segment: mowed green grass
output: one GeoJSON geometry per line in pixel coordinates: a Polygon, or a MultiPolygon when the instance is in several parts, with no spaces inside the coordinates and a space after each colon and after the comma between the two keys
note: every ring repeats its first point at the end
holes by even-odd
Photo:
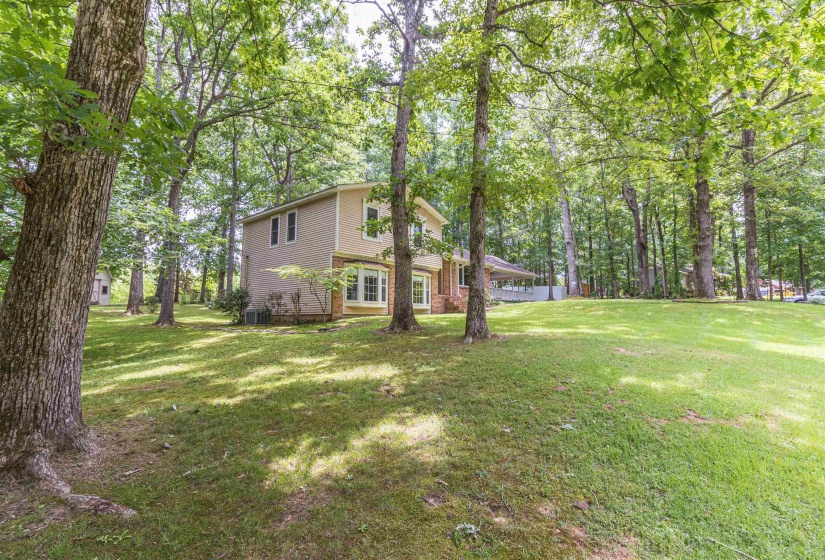
{"type": "Polygon", "coordinates": [[[119,308],[94,308],[88,332],[83,382],[85,417],[110,451],[95,463],[76,458],[61,463],[76,492],[99,494],[140,512],[133,520],[62,512],[56,499],[35,496],[16,518],[0,523],[0,558],[411,558],[636,558],[731,559],[821,559],[825,552],[825,307],[783,304],[710,305],[633,301],[565,301],[500,306],[489,313],[490,327],[500,338],[470,346],[462,345],[463,316],[423,316],[424,333],[402,336],[375,335],[385,318],[346,320],[360,326],[329,333],[280,334],[216,330],[226,318],[195,306],[178,307],[179,328],[152,328],[153,316],[124,318],[119,308]],[[463,522],[481,528],[475,538],[455,536],[454,529],[463,522]]]}

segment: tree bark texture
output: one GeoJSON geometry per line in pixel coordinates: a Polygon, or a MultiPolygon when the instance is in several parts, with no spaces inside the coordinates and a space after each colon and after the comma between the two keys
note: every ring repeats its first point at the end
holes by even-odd
{"type": "MultiPolygon", "coordinates": [[[[119,156],[118,151],[95,148],[72,149],[45,133],[37,171],[26,180],[32,191],[27,195],[19,244],[0,311],[0,457],[7,467],[20,466],[42,476],[52,474],[47,459],[49,449],[89,449],[81,411],[80,384],[84,340],[90,302],[90,295],[119,156]]],[[[147,0],[81,0],[77,7],[76,23],[68,60],[66,78],[99,95],[95,100],[77,99],[81,103],[94,102],[119,134],[129,117],[131,106],[145,69],[146,57],[144,34],[147,17],[147,0]]],[[[58,122],[49,127],[77,139],[88,132],[71,122],[58,122]]]]}
{"type": "Polygon", "coordinates": [[[745,295],[748,300],[756,301],[763,300],[759,287],[758,240],[755,195],[755,188],[752,178],[752,171],[755,165],[754,147],[755,143],[755,131],[751,129],[742,129],[743,160],[745,167],[745,180],[743,186],[743,206],[745,221],[745,240],[746,244],[745,267],[746,284],[745,295]]]}
{"type": "Polygon", "coordinates": [[[650,297],[650,285],[648,271],[647,227],[645,220],[641,220],[640,211],[636,189],[628,183],[622,184],[622,194],[626,204],[633,216],[634,221],[635,243],[635,249],[637,261],[639,280],[639,295],[642,297],[650,297]]]}
{"type": "Polygon", "coordinates": [[[568,295],[572,297],[577,297],[582,295],[582,290],[579,272],[578,250],[576,242],[572,215],[570,207],[569,195],[566,187],[562,186],[560,201],[559,203],[561,208],[563,233],[567,264],[568,286],[568,295]]]}
{"type": "MultiPolygon", "coordinates": [[[[492,46],[487,44],[480,55],[478,69],[472,169],[471,174],[470,221],[470,284],[465,329],[465,343],[471,343],[477,339],[486,339],[491,337],[486,318],[485,263],[486,214],[487,162],[487,147],[490,130],[488,121],[492,60],[492,46]]],[[[484,41],[489,41],[494,32],[498,13],[498,0],[487,0],[484,18],[482,37],[484,41]]]]}
{"type": "Polygon", "coordinates": [[[713,250],[714,234],[710,208],[711,196],[708,181],[703,172],[697,172],[695,184],[696,226],[698,238],[697,249],[697,258],[695,274],[696,278],[696,297],[704,299],[716,299],[713,269],[713,250]]]}
{"type": "Polygon", "coordinates": [[[415,317],[412,298],[412,265],[413,257],[409,239],[410,229],[406,167],[409,128],[412,112],[412,103],[406,83],[409,73],[413,71],[416,63],[416,51],[419,34],[419,28],[424,10],[424,0],[404,0],[404,19],[403,44],[399,82],[399,95],[391,159],[391,199],[390,203],[392,224],[395,288],[392,320],[386,331],[391,332],[416,331],[421,329],[415,317]]]}

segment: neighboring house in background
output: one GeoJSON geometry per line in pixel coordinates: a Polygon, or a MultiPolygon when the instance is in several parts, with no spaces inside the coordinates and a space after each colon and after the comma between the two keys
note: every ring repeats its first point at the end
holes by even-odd
{"type": "Polygon", "coordinates": [[[109,305],[111,293],[112,277],[108,270],[104,270],[97,273],[94,279],[91,292],[91,297],[90,301],[91,305],[109,305]]]}
{"type": "MultiPolygon", "coordinates": [[[[346,316],[391,314],[394,298],[394,260],[380,255],[393,244],[391,233],[369,235],[363,228],[365,221],[390,216],[389,204],[369,201],[371,190],[377,182],[335,186],[242,219],[241,285],[249,291],[249,317],[259,317],[269,293],[280,292],[287,308],[294,308],[289,295],[301,290],[301,313],[304,318],[321,318],[321,307],[306,285],[292,278],[284,279],[269,270],[290,264],[315,269],[350,268],[350,284],[345,293],[333,294],[326,311],[335,319],[346,316]]],[[[466,310],[467,282],[469,278],[468,253],[457,252],[449,260],[437,255],[425,255],[414,258],[412,274],[413,306],[416,313],[446,313],[466,310]]],[[[449,222],[424,199],[416,198],[412,209],[424,223],[424,234],[442,240],[442,226],[449,222]]],[[[491,279],[534,278],[532,273],[497,258],[488,256],[486,270],[487,288],[491,279]]]]}

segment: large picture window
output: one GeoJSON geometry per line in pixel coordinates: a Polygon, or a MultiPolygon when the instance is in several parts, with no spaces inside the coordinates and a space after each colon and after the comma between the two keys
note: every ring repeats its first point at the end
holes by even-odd
{"type": "Polygon", "coordinates": [[[279,245],[280,217],[281,216],[276,216],[271,219],[270,238],[270,246],[274,247],[279,245]]]}
{"type": "Polygon", "coordinates": [[[412,278],[413,304],[423,306],[430,304],[430,297],[431,279],[429,276],[414,274],[412,278]]]}
{"type": "Polygon", "coordinates": [[[459,267],[458,276],[459,286],[464,287],[468,287],[470,282],[470,265],[461,265],[459,267]]]}
{"type": "Polygon", "coordinates": [[[355,305],[379,305],[387,303],[387,285],[388,279],[386,270],[381,270],[369,268],[362,268],[348,270],[347,279],[348,285],[345,294],[345,301],[350,304],[355,305]]]}
{"type": "Polygon", "coordinates": [[[297,211],[292,211],[287,214],[286,242],[287,243],[291,243],[296,241],[297,233],[297,211]]]}

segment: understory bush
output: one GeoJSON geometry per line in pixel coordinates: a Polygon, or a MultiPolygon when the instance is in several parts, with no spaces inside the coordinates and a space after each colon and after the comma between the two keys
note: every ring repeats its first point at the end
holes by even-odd
{"type": "Polygon", "coordinates": [[[249,304],[249,293],[246,288],[240,287],[226,293],[222,298],[216,298],[212,303],[211,307],[216,310],[220,311],[230,316],[233,324],[244,324],[244,313],[249,304]]]}
{"type": "Polygon", "coordinates": [[[150,313],[154,313],[157,311],[160,300],[157,296],[150,296],[145,298],[144,302],[147,308],[150,313]]]}

